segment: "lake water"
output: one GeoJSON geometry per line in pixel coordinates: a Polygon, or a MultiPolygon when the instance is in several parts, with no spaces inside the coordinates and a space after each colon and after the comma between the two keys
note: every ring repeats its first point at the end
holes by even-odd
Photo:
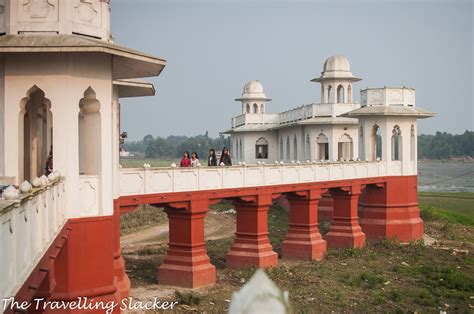
{"type": "Polygon", "coordinates": [[[418,177],[419,191],[453,192],[474,192],[474,162],[449,162],[431,161],[429,162],[420,162],[418,165],[418,177]]]}

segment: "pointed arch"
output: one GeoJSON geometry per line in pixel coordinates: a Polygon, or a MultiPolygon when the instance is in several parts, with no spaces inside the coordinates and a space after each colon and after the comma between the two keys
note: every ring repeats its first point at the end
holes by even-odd
{"type": "Polygon", "coordinates": [[[280,160],[283,160],[284,158],[284,151],[283,142],[283,138],[284,137],[280,136],[280,140],[279,144],[280,143],[279,151],[280,155],[279,153],[280,160]]]}
{"type": "Polygon", "coordinates": [[[415,127],[412,123],[410,131],[410,160],[412,161],[416,161],[417,154],[416,137],[416,132],[415,127]]]}
{"type": "Polygon", "coordinates": [[[338,85],[337,90],[337,103],[344,103],[345,101],[344,89],[343,85],[338,85]]]}
{"type": "Polygon", "coordinates": [[[377,158],[382,159],[382,139],[380,127],[376,124],[374,124],[372,128],[371,141],[371,157],[370,155],[371,160],[376,160],[377,158]]]}
{"type": "Polygon", "coordinates": [[[353,158],[353,141],[349,134],[345,133],[339,138],[338,143],[338,160],[349,160],[353,158]]]}
{"type": "Polygon", "coordinates": [[[293,144],[293,158],[295,161],[298,160],[298,144],[297,137],[298,136],[294,135],[293,144]]]}
{"type": "Polygon", "coordinates": [[[331,103],[333,102],[332,91],[332,85],[328,85],[327,90],[327,103],[331,103]]]}
{"type": "Polygon", "coordinates": [[[20,109],[18,125],[19,129],[19,152],[18,156],[19,160],[19,167],[18,172],[20,181],[25,180],[30,180],[37,176],[39,177],[44,174],[48,175],[52,167],[53,123],[53,116],[51,110],[51,103],[49,99],[45,97],[44,91],[35,84],[26,93],[26,97],[20,100],[20,109]]]}
{"type": "Polygon", "coordinates": [[[307,160],[311,160],[311,143],[309,134],[307,134],[306,136],[305,147],[306,145],[305,149],[306,157],[307,160]]]}
{"type": "Polygon", "coordinates": [[[260,105],[260,113],[265,113],[265,107],[263,103],[260,105]]]}
{"type": "Polygon", "coordinates": [[[392,160],[396,161],[397,160],[401,160],[402,154],[402,147],[403,147],[402,143],[403,143],[402,139],[401,130],[399,126],[397,125],[396,124],[392,130],[391,145],[392,156],[392,160]]]}
{"type": "Polygon", "coordinates": [[[246,105],[246,110],[245,111],[246,113],[250,113],[250,105],[248,102],[246,105]]]}
{"type": "Polygon", "coordinates": [[[319,161],[320,160],[329,160],[329,143],[328,138],[324,133],[320,133],[316,139],[316,155],[319,161]]]}
{"type": "Polygon", "coordinates": [[[287,136],[286,147],[286,159],[289,160],[291,159],[290,152],[291,151],[290,148],[290,138],[291,137],[287,136]]]}
{"type": "Polygon", "coordinates": [[[267,159],[268,157],[268,151],[269,145],[267,140],[265,137],[261,137],[256,141],[255,148],[255,158],[258,159],[267,159]]]}
{"type": "Polygon", "coordinates": [[[353,103],[352,88],[351,84],[349,84],[347,88],[347,102],[349,103],[353,103]]]}
{"type": "Polygon", "coordinates": [[[253,105],[253,112],[254,114],[258,113],[258,106],[255,102],[253,105]]]}

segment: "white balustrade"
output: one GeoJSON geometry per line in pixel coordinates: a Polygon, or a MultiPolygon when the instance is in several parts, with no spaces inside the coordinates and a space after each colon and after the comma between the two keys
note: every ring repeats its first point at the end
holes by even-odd
{"type": "Polygon", "coordinates": [[[411,175],[403,172],[403,168],[400,161],[350,161],[346,162],[325,162],[293,164],[270,164],[224,167],[170,168],[120,168],[120,196],[206,190],[216,190],[220,189],[278,185],[339,180],[345,180],[393,175],[411,175]]]}
{"type": "Polygon", "coordinates": [[[39,262],[66,222],[65,210],[66,210],[64,178],[59,178],[42,187],[34,189],[29,193],[21,194],[19,200],[8,200],[0,199],[0,267],[2,274],[0,281],[0,298],[8,298],[14,296],[39,262]]]}

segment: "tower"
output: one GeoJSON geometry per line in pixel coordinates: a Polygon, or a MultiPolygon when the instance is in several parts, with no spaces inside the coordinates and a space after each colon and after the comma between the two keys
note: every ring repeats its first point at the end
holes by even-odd
{"type": "Polygon", "coordinates": [[[416,174],[417,164],[417,120],[434,116],[435,114],[419,108],[415,107],[415,89],[406,87],[396,88],[382,87],[384,88],[368,88],[360,91],[362,107],[343,115],[347,117],[358,118],[359,124],[359,159],[372,161],[377,160],[384,160],[390,165],[397,166],[400,161],[403,166],[403,172],[416,174]]]}
{"type": "Polygon", "coordinates": [[[418,206],[417,185],[417,120],[434,116],[434,113],[415,107],[415,88],[385,88],[368,88],[361,91],[361,108],[349,112],[343,116],[358,118],[359,122],[359,130],[360,156],[361,160],[380,161],[388,178],[387,182],[380,186],[370,186],[364,190],[359,199],[360,217],[360,223],[363,229],[371,238],[396,236],[403,241],[410,241],[420,239],[423,234],[423,223],[418,206]]]}
{"type": "Polygon", "coordinates": [[[244,86],[242,94],[240,98],[236,98],[235,101],[240,101],[242,104],[242,114],[256,114],[261,113],[259,114],[265,113],[265,105],[267,101],[271,101],[271,99],[266,97],[263,88],[262,84],[257,80],[248,81],[244,86]]]}
{"type": "Polygon", "coordinates": [[[352,83],[360,81],[361,79],[354,76],[350,69],[350,65],[346,57],[342,55],[335,55],[328,58],[325,62],[320,77],[310,80],[313,82],[317,82],[321,84],[321,104],[352,104],[353,102],[352,83]]]}
{"type": "MultiPolygon", "coordinates": [[[[115,202],[120,195],[119,184],[120,98],[154,95],[153,84],[134,79],[159,75],[166,64],[165,60],[112,43],[109,24],[110,9],[108,0],[37,0],[23,1],[5,0],[0,2],[0,90],[0,184],[19,184],[26,180],[32,182],[48,173],[46,162],[52,158],[52,170],[63,177],[64,187],[50,200],[64,199],[60,209],[64,222],[61,228],[68,230],[67,243],[60,253],[57,249],[54,261],[36,269],[27,269],[34,264],[25,264],[24,271],[31,272],[31,280],[38,280],[48,273],[50,282],[41,293],[59,301],[85,294],[105,300],[117,300],[128,295],[130,286],[120,253],[118,209],[115,202]]],[[[31,297],[42,282],[28,283],[16,294],[31,297]]],[[[39,241],[53,241],[58,234],[50,230],[47,235],[37,235],[39,241]]],[[[45,203],[41,210],[52,212],[58,207],[45,203]]]]}

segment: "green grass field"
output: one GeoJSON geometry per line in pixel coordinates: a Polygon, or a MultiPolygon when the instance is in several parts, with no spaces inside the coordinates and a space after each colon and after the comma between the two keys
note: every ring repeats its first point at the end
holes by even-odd
{"type": "MultiPolygon", "coordinates": [[[[291,305],[295,313],[332,312],[437,313],[444,311],[455,313],[472,313],[474,305],[474,193],[420,193],[419,200],[426,233],[435,238],[437,242],[435,246],[426,246],[419,242],[403,245],[390,240],[368,242],[366,248],[340,250],[328,249],[326,258],[319,262],[293,261],[280,260],[278,265],[265,271],[280,288],[289,292],[291,305]]],[[[234,270],[225,268],[225,257],[233,242],[233,236],[206,242],[209,257],[218,270],[217,284],[212,287],[195,291],[177,289],[172,299],[181,301],[178,309],[212,313],[226,311],[233,292],[239,289],[252,276],[255,268],[234,270]]],[[[166,253],[166,243],[125,256],[127,271],[134,287],[152,285],[157,282],[156,269],[161,264],[166,253]]],[[[280,242],[286,235],[288,223],[288,210],[273,205],[269,212],[269,237],[275,251],[280,254],[280,242]]],[[[155,223],[164,218],[163,214],[157,215],[157,208],[145,207],[141,213],[136,212],[123,217],[122,223],[125,230],[136,230],[143,221],[155,223]]],[[[230,203],[213,205],[213,210],[221,211],[230,207],[230,203]]],[[[327,232],[328,223],[320,222],[321,233],[327,232]]]]}
{"type": "Polygon", "coordinates": [[[164,160],[160,159],[144,158],[139,158],[131,157],[129,158],[123,157],[120,158],[120,163],[122,167],[127,168],[141,167],[144,165],[143,164],[147,163],[151,165],[151,167],[168,167],[173,163],[179,164],[179,160],[178,159],[174,160],[164,160]]]}

